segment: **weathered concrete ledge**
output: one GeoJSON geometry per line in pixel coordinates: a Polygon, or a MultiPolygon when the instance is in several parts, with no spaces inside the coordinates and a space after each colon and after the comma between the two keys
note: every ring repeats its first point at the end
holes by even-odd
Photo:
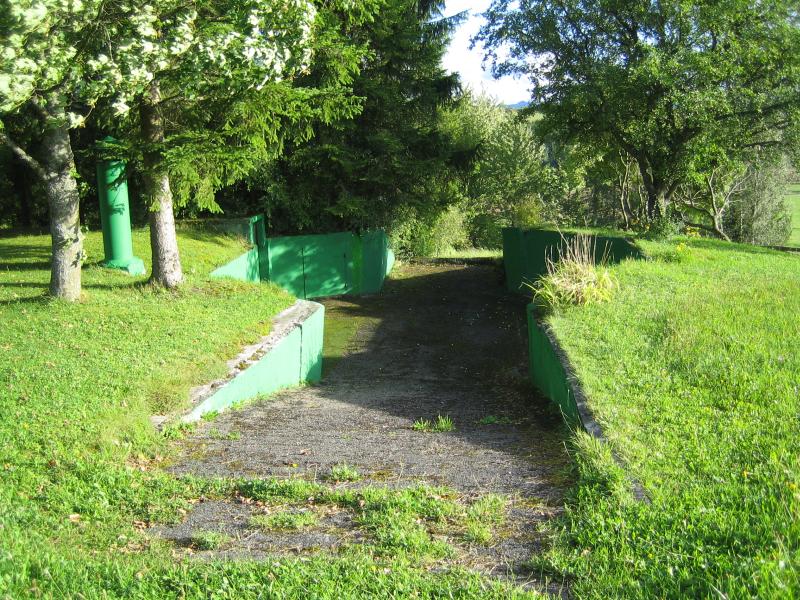
{"type": "Polygon", "coordinates": [[[181,419],[185,422],[197,421],[206,413],[222,411],[234,404],[283,389],[321,380],[324,322],[324,306],[318,303],[299,299],[294,305],[282,312],[274,318],[271,332],[256,343],[247,347],[236,357],[228,362],[229,371],[227,377],[190,390],[190,396],[193,409],[181,419]]]}
{"type": "MultiPolygon", "coordinates": [[[[562,347],[550,326],[536,319],[534,305],[527,306],[529,335],[529,367],[532,381],[549,399],[559,405],[566,420],[578,423],[589,435],[603,443],[609,443],[589,404],[587,396],[567,354],[562,347]]],[[[650,502],[645,489],[637,480],[628,475],[632,495],[639,501],[650,502]]],[[[616,463],[628,474],[627,466],[620,456],[612,449],[612,455],[616,463]]]]}

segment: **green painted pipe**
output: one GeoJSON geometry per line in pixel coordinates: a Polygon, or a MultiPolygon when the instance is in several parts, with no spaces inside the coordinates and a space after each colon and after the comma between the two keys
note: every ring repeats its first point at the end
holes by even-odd
{"type": "Polygon", "coordinates": [[[145,273],[143,261],[133,255],[131,225],[127,181],[125,177],[125,164],[121,161],[102,161],[97,164],[97,172],[98,190],[104,246],[105,259],[101,264],[106,267],[124,270],[131,275],[141,275],[145,273]]]}

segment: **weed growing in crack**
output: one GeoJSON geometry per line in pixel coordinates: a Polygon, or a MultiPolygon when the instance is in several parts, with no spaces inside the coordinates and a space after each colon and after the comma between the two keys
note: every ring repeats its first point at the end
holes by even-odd
{"type": "Polygon", "coordinates": [[[206,550],[210,551],[217,550],[229,543],[233,539],[229,536],[220,532],[208,531],[198,531],[192,535],[191,541],[191,545],[198,550],[206,550]]]}
{"type": "Polygon", "coordinates": [[[332,467],[329,474],[326,478],[330,481],[339,482],[352,482],[360,480],[362,477],[358,470],[354,467],[344,464],[337,464],[332,467]]]}
{"type": "Polygon", "coordinates": [[[173,422],[165,424],[161,432],[164,438],[174,440],[179,439],[183,439],[194,431],[197,425],[196,423],[188,423],[181,421],[173,422]]]}
{"type": "Polygon", "coordinates": [[[463,537],[465,541],[481,545],[486,545],[490,543],[493,537],[491,527],[483,523],[474,521],[471,521],[467,523],[463,537]]]}
{"type": "Polygon", "coordinates": [[[466,511],[465,528],[463,535],[465,541],[482,545],[488,545],[493,538],[492,527],[500,525],[505,521],[505,513],[506,499],[502,496],[495,494],[486,494],[475,501],[466,511]]]}
{"type": "Polygon", "coordinates": [[[498,525],[502,524],[505,519],[506,498],[500,495],[491,493],[482,496],[471,505],[467,512],[467,518],[471,520],[498,525]]]}
{"type": "Polygon", "coordinates": [[[412,426],[412,429],[416,431],[427,432],[449,432],[454,430],[455,428],[452,418],[449,416],[438,415],[434,421],[432,422],[426,419],[417,419],[412,426]]]}
{"type": "Polygon", "coordinates": [[[250,518],[249,524],[254,527],[270,530],[300,530],[315,526],[318,522],[317,515],[312,512],[307,510],[301,511],[288,511],[271,514],[267,514],[255,515],[250,518]]]}
{"type": "Polygon", "coordinates": [[[478,425],[500,425],[513,424],[514,420],[509,417],[505,416],[488,415],[478,421],[478,425]]]}
{"type": "Polygon", "coordinates": [[[219,429],[213,428],[208,432],[208,437],[212,439],[219,440],[237,440],[241,438],[241,433],[233,431],[228,433],[222,433],[219,429]]]}

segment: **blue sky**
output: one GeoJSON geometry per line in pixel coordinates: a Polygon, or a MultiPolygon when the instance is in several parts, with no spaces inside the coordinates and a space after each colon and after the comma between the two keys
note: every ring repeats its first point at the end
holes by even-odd
{"type": "Polygon", "coordinates": [[[479,15],[489,7],[491,0],[446,0],[445,16],[449,16],[468,9],[469,17],[459,28],[454,36],[448,52],[442,61],[446,70],[459,72],[463,85],[470,87],[477,93],[484,92],[505,104],[510,104],[531,99],[527,82],[509,77],[496,80],[482,67],[483,51],[480,47],[470,50],[470,38],[477,33],[483,21],[479,15]]]}

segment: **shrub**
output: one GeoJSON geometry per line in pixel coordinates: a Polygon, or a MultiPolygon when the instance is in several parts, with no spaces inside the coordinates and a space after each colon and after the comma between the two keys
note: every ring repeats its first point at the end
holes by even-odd
{"type": "Polygon", "coordinates": [[[401,256],[437,256],[452,250],[460,250],[469,246],[469,242],[463,214],[458,206],[453,206],[435,215],[421,215],[413,209],[404,209],[396,217],[389,233],[391,246],[401,256]]]}
{"type": "Polygon", "coordinates": [[[725,215],[725,231],[735,241],[753,244],[768,245],[784,245],[791,234],[792,226],[792,218],[786,200],[786,188],[793,174],[786,164],[781,163],[777,165],[764,165],[753,170],[753,174],[744,190],[732,203],[725,215]]]}
{"type": "Polygon", "coordinates": [[[653,240],[667,240],[681,234],[683,228],[683,224],[679,218],[668,210],[667,215],[657,217],[648,224],[644,237],[653,240]]]}
{"type": "Polygon", "coordinates": [[[533,199],[527,199],[515,206],[513,210],[513,220],[514,226],[524,229],[530,228],[539,225],[544,221],[542,212],[542,206],[540,201],[533,199]]]}
{"type": "Polygon", "coordinates": [[[509,225],[511,223],[504,223],[502,219],[496,216],[483,213],[480,213],[469,219],[469,238],[474,248],[493,249],[498,249],[502,248],[502,228],[509,225]]]}
{"type": "Polygon", "coordinates": [[[529,287],[533,290],[534,302],[546,312],[573,305],[583,305],[610,300],[617,283],[607,268],[608,258],[607,248],[596,265],[596,237],[584,234],[578,234],[570,239],[562,238],[561,256],[557,261],[549,256],[547,260],[547,274],[529,287]]]}

